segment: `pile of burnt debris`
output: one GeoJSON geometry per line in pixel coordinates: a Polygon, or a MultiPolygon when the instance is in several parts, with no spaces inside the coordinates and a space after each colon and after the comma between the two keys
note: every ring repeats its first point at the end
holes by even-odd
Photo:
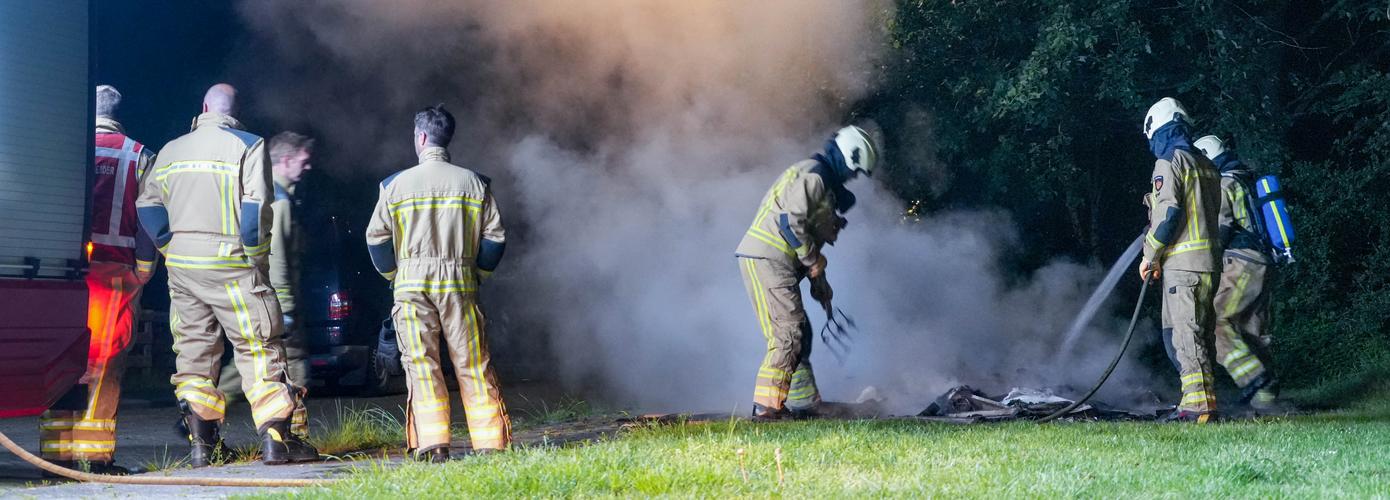
{"type": "MultiPolygon", "coordinates": [[[[1070,406],[1074,401],[1054,395],[1051,391],[1025,388],[1014,388],[1006,395],[992,396],[968,386],[957,386],[939,397],[916,417],[923,419],[959,423],[970,423],[1028,419],[1039,419],[1070,406]]],[[[1156,416],[1152,414],[1135,412],[1109,407],[1102,403],[1088,402],[1077,407],[1060,418],[1068,420],[1096,421],[1151,420],[1156,416]]]]}

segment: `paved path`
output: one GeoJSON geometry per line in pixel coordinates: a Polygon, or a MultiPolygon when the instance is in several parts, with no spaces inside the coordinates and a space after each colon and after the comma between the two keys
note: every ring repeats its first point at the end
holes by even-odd
{"type": "MultiPolygon", "coordinates": [[[[96,498],[123,497],[161,498],[218,498],[236,494],[277,491],[265,488],[126,486],[70,483],[44,479],[39,471],[7,451],[0,450],[0,498],[96,498]]],[[[170,402],[126,399],[121,406],[119,421],[117,463],[132,469],[156,468],[183,458],[187,452],[187,441],[173,430],[178,411],[170,402]]],[[[374,465],[368,462],[331,461],[312,464],[265,466],[258,463],[154,473],[172,475],[283,478],[318,478],[342,475],[355,467],[374,465]]],[[[403,418],[404,395],[373,398],[329,398],[309,400],[311,429],[331,428],[336,425],[337,418],[345,408],[383,407],[403,418]]],[[[618,429],[618,424],[611,422],[593,422],[588,424],[541,427],[516,433],[517,443],[525,445],[591,439],[610,434],[618,429]]],[[[546,386],[537,384],[516,384],[505,388],[508,406],[513,418],[565,400],[565,396],[546,386]]],[[[249,408],[244,402],[229,406],[227,423],[222,435],[230,447],[256,445],[259,441],[251,423],[249,408]]],[[[0,420],[0,431],[32,451],[38,449],[37,417],[0,420]]],[[[455,422],[463,422],[462,409],[455,392],[453,404],[455,422]]],[[[468,448],[466,436],[456,436],[455,448],[468,448]]],[[[383,461],[388,467],[400,462],[399,456],[383,461]]]]}

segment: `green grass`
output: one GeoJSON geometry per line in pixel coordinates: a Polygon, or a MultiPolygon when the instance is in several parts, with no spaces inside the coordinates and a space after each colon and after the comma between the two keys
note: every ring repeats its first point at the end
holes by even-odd
{"type": "Polygon", "coordinates": [[[365,408],[345,407],[338,405],[337,425],[313,433],[308,440],[323,454],[330,456],[341,456],[359,453],[370,454],[374,452],[404,448],[406,439],[403,418],[385,408],[373,407],[365,408]]]}
{"type": "Polygon", "coordinates": [[[1382,398],[1345,412],[1305,417],[1225,423],[1205,426],[1134,423],[1065,424],[1041,426],[1027,422],[966,426],[899,421],[825,421],[754,425],[746,422],[689,423],[633,429],[620,438],[588,446],[528,448],[497,456],[463,458],[444,465],[406,463],[397,468],[367,467],[333,487],[302,490],[297,494],[309,497],[395,497],[399,498],[620,496],[733,497],[786,496],[1054,496],[1110,497],[1135,495],[1249,497],[1312,495],[1385,496],[1390,486],[1390,398],[1382,398]],[[784,475],[779,485],[775,454],[781,448],[784,475]],[[740,467],[739,449],[745,450],[746,482],[740,467]]]}

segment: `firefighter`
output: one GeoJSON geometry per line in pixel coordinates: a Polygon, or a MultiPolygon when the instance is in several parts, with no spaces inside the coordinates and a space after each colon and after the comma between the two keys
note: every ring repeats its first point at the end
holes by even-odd
{"type": "Polygon", "coordinates": [[[139,310],[141,289],[153,273],[157,253],[151,240],[139,227],[135,206],[142,178],[154,159],[153,151],[126,135],[115,117],[123,96],[113,86],[101,85],[95,89],[96,107],[94,173],[91,186],[91,238],[88,250],[89,270],[86,278],[89,294],[88,326],[91,333],[87,369],[81,381],[87,388],[85,408],[76,410],[53,409],[40,417],[40,450],[45,459],[70,468],[83,461],[93,473],[128,474],[129,470],[114,464],[116,418],[126,360],[139,310]]]}
{"type": "Polygon", "coordinates": [[[484,317],[477,304],[479,283],[495,270],[505,250],[505,234],[488,178],[451,163],[447,146],[455,129],[454,117],[440,105],[423,109],[415,115],[414,144],[420,163],[389,177],[380,184],[379,198],[365,236],[373,266],[393,285],[394,305],[392,313],[409,387],[407,410],[407,443],[414,458],[438,463],[448,460],[451,435],[448,392],[441,370],[444,347],[453,361],[474,452],[504,450],[510,444],[510,424],[487,347],[484,317]]]}
{"type": "Polygon", "coordinates": [[[1212,304],[1215,290],[1215,277],[1220,270],[1218,221],[1221,194],[1219,175],[1207,157],[1194,153],[1189,137],[1189,116],[1178,100],[1164,97],[1148,110],[1143,129],[1156,160],[1152,176],[1152,191],[1149,198],[1149,227],[1146,233],[1143,259],[1139,268],[1141,279],[1161,279],[1163,332],[1180,372],[1182,399],[1166,420],[1205,423],[1214,417],[1216,405],[1210,359],[1215,317],[1212,304]]]}
{"type": "MultiPolygon", "coordinates": [[[[271,138],[269,145],[274,194],[274,200],[271,204],[273,223],[271,229],[269,261],[269,277],[281,310],[284,329],[283,341],[289,378],[294,385],[307,388],[308,366],[306,340],[298,318],[297,304],[299,293],[299,267],[303,252],[300,223],[293,212],[298,201],[295,194],[296,186],[311,167],[314,139],[288,130],[271,138]]],[[[218,389],[228,396],[240,395],[241,378],[234,362],[227,360],[223,363],[218,389]]],[[[291,431],[300,436],[307,436],[307,426],[302,412],[296,412],[291,431]]]]}
{"type": "Polygon", "coordinates": [[[138,204],[140,221],[162,251],[169,272],[170,324],[176,353],[175,394],[180,403],[191,444],[190,464],[199,468],[214,460],[219,442],[219,427],[225,416],[226,397],[216,388],[223,332],[231,342],[258,433],[262,436],[262,461],[270,465],[318,459],[317,450],[289,431],[291,416],[302,403],[303,390],[288,380],[281,339],[282,317],[266,274],[273,193],[265,140],[246,131],[233,116],[237,92],[228,84],[218,84],[207,90],[202,113],[193,122],[192,131],[168,143],[146,179],[138,204]]]}
{"type": "Polygon", "coordinates": [[[828,305],[833,293],[825,276],[827,261],[822,252],[824,244],[833,244],[846,220],[839,216],[853,205],[854,197],[843,184],[861,173],[869,175],[875,166],[877,155],[873,141],[865,131],[849,125],[841,129],[828,140],[823,151],[793,165],[782,173],[763,199],[752,224],[736,250],[742,276],[767,347],[755,382],[753,416],[757,421],[812,416],[821,401],[809,358],[813,341],[810,323],[804,307],[799,285],[803,278],[811,278],[813,299],[828,305]]]}
{"type": "Polygon", "coordinates": [[[1216,315],[1216,359],[1242,390],[1242,401],[1257,410],[1277,410],[1277,380],[1270,368],[1269,338],[1264,328],[1271,300],[1268,284],[1272,263],[1271,252],[1259,223],[1259,216],[1251,187],[1255,180],[1254,172],[1248,167],[1213,134],[1197,139],[1194,145],[1214,163],[1221,175],[1220,243],[1223,250],[1221,275],[1215,296],[1214,307],[1216,315]]]}

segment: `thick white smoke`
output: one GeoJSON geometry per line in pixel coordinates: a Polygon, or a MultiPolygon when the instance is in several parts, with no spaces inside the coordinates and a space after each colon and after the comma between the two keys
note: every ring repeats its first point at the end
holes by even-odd
{"type": "MultiPolygon", "coordinates": [[[[444,101],[461,121],[451,149],[456,162],[493,176],[512,235],[508,258],[485,299],[494,317],[506,317],[508,356],[547,356],[567,384],[618,403],[648,409],[747,409],[763,344],[732,255],[764,191],[784,168],[819,148],[853,102],[872,90],[878,75],[887,2],[823,0],[653,2],[633,0],[491,2],[482,0],[310,1],[246,0],[240,11],[258,35],[247,56],[258,75],[251,81],[260,111],[290,125],[312,117],[313,127],[362,165],[334,174],[372,181],[409,164],[409,119],[414,109],[444,101]]],[[[861,197],[839,246],[827,251],[838,304],[857,319],[862,333],[844,367],[820,350],[813,358],[827,399],[852,399],[863,386],[876,385],[903,411],[918,409],[952,383],[1017,384],[1067,383],[1092,377],[1099,369],[1048,377],[1052,348],[1099,276],[1094,268],[1062,263],[1046,267],[1022,285],[1005,283],[997,258],[1013,241],[1012,223],[999,213],[952,214],[909,225],[899,222],[902,203],[868,180],[849,186],[861,197]]],[[[1084,353],[1064,366],[1103,364],[1084,353]]],[[[818,327],[824,316],[813,306],[812,318],[818,327]]]]}

